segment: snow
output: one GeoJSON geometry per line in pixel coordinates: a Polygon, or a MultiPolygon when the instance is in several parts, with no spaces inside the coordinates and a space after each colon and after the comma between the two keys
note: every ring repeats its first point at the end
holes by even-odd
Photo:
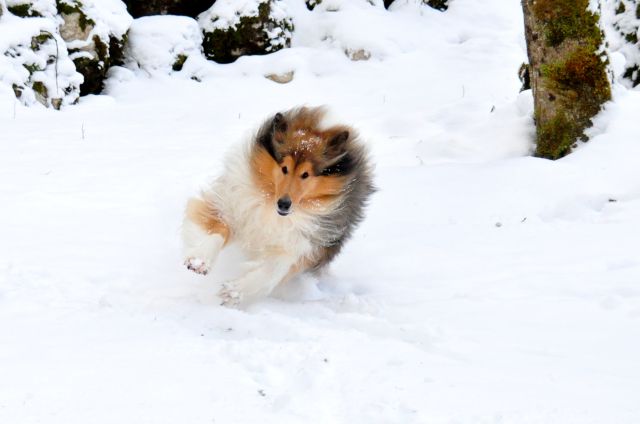
{"type": "Polygon", "coordinates": [[[242,17],[255,17],[259,15],[259,6],[270,1],[272,10],[270,14],[277,20],[287,19],[286,8],[281,0],[219,0],[209,9],[198,16],[198,20],[203,30],[207,32],[212,32],[217,29],[226,30],[230,28],[236,28],[242,17]]]}
{"type": "Polygon", "coordinates": [[[55,0],[32,0],[28,1],[22,0],[9,0],[5,2],[9,7],[22,5],[29,4],[31,12],[37,12],[40,16],[48,18],[53,18],[56,16],[57,12],[56,4],[55,0]]]}
{"type": "MultiPolygon", "coordinates": [[[[83,80],[82,75],[76,72],[75,66],[69,57],[63,40],[60,36],[54,19],[42,18],[21,19],[8,13],[1,18],[0,27],[0,84],[9,89],[14,86],[19,87],[22,92],[21,99],[26,105],[32,105],[36,103],[36,93],[31,88],[34,82],[42,82],[48,93],[48,97],[45,101],[50,104],[52,99],[62,99],[62,105],[69,105],[75,102],[79,96],[79,86],[83,80]],[[50,37],[40,42],[37,50],[32,49],[33,38],[39,36],[50,37]],[[26,67],[33,69],[31,73],[26,67]]],[[[11,92],[10,97],[14,97],[11,92]]]]}
{"type": "Polygon", "coordinates": [[[565,159],[553,162],[531,157],[533,134],[531,94],[518,92],[517,68],[526,58],[519,2],[456,0],[444,14],[410,2],[391,9],[348,2],[334,12],[288,2],[296,25],[292,47],[267,56],[243,57],[228,65],[189,59],[184,68],[200,80],[113,68],[105,95],[87,97],[60,112],[20,105],[6,86],[0,83],[0,423],[300,423],[637,423],[640,419],[640,256],[640,171],[636,159],[640,154],[640,92],[615,84],[614,99],[595,121],[590,140],[565,159]],[[178,236],[184,203],[222,169],[224,153],[271,113],[301,104],[329,104],[335,114],[356,127],[374,152],[378,188],[364,222],[325,277],[303,277],[266,299],[240,310],[221,307],[215,295],[224,280],[238,271],[237,252],[227,249],[206,278],[183,270],[178,236]],[[345,55],[345,48],[370,50],[371,60],[353,62],[345,55]],[[294,70],[293,82],[278,85],[263,75],[294,70]]]}
{"type": "Polygon", "coordinates": [[[625,39],[625,35],[635,35],[637,40],[640,35],[640,17],[637,11],[637,4],[634,2],[627,2],[624,0],[617,1],[609,1],[602,5],[602,15],[603,27],[609,44],[609,48],[613,55],[618,55],[615,60],[614,65],[614,74],[625,85],[632,86],[632,81],[636,81],[638,77],[637,70],[633,71],[633,68],[640,66],[640,47],[637,41],[634,43],[625,39]],[[624,5],[624,12],[619,13],[618,6],[624,5]],[[622,77],[626,70],[630,70],[628,78],[622,77]]]}
{"type": "MultiPolygon", "coordinates": [[[[75,60],[77,57],[84,56],[95,59],[93,56],[98,48],[94,46],[94,37],[98,36],[104,45],[109,46],[112,37],[121,41],[132,24],[133,18],[129,15],[125,5],[121,0],[91,0],[78,3],[83,14],[93,22],[90,33],[86,35],[86,39],[78,39],[70,40],[66,43],[69,49],[88,49],[95,52],[90,54],[86,51],[75,52],[71,57],[75,60]]],[[[76,6],[75,2],[68,2],[69,5],[76,6]]]]}
{"type": "Polygon", "coordinates": [[[102,38],[108,41],[110,35],[115,37],[120,40],[130,27],[133,19],[128,12],[125,4],[119,0],[82,0],[82,11],[97,24],[95,30],[102,38]]]}
{"type": "Polygon", "coordinates": [[[131,62],[130,67],[139,68],[149,73],[159,72],[170,73],[179,56],[189,57],[193,55],[201,56],[202,34],[197,22],[191,18],[180,16],[163,15],[165,16],[152,16],[135,19],[132,24],[128,35],[129,39],[127,57],[131,62]],[[172,31],[166,31],[169,27],[172,31]]]}

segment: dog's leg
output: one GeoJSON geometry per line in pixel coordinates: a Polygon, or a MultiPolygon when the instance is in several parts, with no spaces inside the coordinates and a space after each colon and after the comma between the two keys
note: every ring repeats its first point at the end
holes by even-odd
{"type": "Polygon", "coordinates": [[[222,305],[229,306],[237,306],[242,302],[254,300],[269,295],[273,290],[277,286],[283,281],[295,274],[298,268],[296,259],[283,255],[269,257],[263,260],[253,269],[243,276],[237,279],[223,284],[223,287],[218,294],[222,300],[222,305]]]}
{"type": "Polygon", "coordinates": [[[230,235],[229,229],[225,222],[220,217],[218,212],[213,205],[201,199],[191,198],[187,205],[184,221],[182,227],[182,234],[184,250],[184,263],[187,268],[197,273],[206,275],[221,249],[228,240],[230,235]]]}

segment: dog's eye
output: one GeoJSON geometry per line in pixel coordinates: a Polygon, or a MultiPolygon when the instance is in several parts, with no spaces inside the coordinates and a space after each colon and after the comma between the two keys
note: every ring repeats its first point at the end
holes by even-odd
{"type": "Polygon", "coordinates": [[[304,172],[301,176],[302,179],[307,179],[305,178],[309,177],[309,173],[308,172],[304,172]]]}
{"type": "Polygon", "coordinates": [[[281,168],[283,169],[282,170],[283,174],[285,174],[285,176],[288,172],[288,170],[286,166],[285,166],[281,168]]]}

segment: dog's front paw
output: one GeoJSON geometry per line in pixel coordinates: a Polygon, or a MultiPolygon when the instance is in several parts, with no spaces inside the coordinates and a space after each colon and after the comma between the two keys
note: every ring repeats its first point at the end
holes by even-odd
{"type": "Polygon", "coordinates": [[[220,297],[222,306],[237,307],[241,303],[242,299],[242,294],[235,285],[229,282],[225,282],[227,283],[223,283],[222,287],[218,293],[219,298],[220,297]]]}
{"type": "Polygon", "coordinates": [[[193,257],[189,257],[184,261],[184,265],[190,270],[197,273],[202,275],[206,275],[209,271],[209,267],[205,260],[193,257]]]}

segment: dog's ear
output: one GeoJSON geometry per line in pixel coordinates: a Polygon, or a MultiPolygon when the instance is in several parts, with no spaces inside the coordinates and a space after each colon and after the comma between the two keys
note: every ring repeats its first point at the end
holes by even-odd
{"type": "Polygon", "coordinates": [[[277,113],[274,117],[272,121],[273,130],[279,132],[286,132],[288,127],[288,125],[282,113],[277,113]]]}
{"type": "Polygon", "coordinates": [[[277,145],[284,143],[283,133],[287,131],[288,125],[284,116],[282,113],[277,113],[273,118],[266,121],[258,133],[256,140],[278,163],[282,160],[281,154],[278,152],[277,145]]]}
{"type": "Polygon", "coordinates": [[[346,150],[346,143],[349,138],[350,134],[348,130],[343,130],[332,136],[327,143],[325,151],[325,157],[330,160],[332,160],[344,154],[346,150]]]}
{"type": "Polygon", "coordinates": [[[346,174],[350,173],[353,167],[353,160],[347,149],[346,145],[350,135],[349,131],[343,130],[332,136],[327,143],[325,150],[325,160],[322,166],[321,175],[346,174]]]}

